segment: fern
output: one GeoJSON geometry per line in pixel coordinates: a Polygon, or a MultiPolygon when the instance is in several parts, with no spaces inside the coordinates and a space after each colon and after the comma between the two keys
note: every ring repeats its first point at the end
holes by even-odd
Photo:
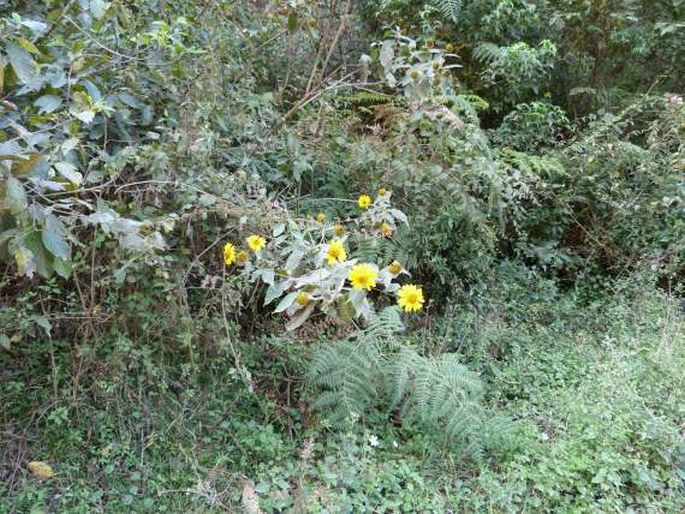
{"type": "Polygon", "coordinates": [[[352,415],[361,415],[369,408],[376,399],[378,394],[376,382],[377,370],[380,359],[380,350],[376,340],[370,339],[360,339],[355,341],[346,341],[335,345],[318,354],[311,365],[308,375],[310,382],[324,390],[313,403],[313,409],[323,412],[331,423],[336,426],[343,426],[352,415]]]}
{"type": "Polygon", "coordinates": [[[473,51],[473,56],[476,60],[486,64],[494,61],[500,58],[502,52],[501,48],[493,43],[489,42],[483,42],[476,45],[473,51]]]}
{"type": "Polygon", "coordinates": [[[385,340],[392,340],[392,335],[404,329],[397,307],[389,307],[378,313],[371,316],[367,327],[351,339],[332,346],[317,354],[310,367],[308,375],[309,381],[323,390],[313,405],[314,409],[323,412],[332,424],[341,426],[354,415],[361,415],[369,409],[380,395],[378,380],[382,359],[381,343],[385,340]]]}
{"type": "Polygon", "coordinates": [[[404,326],[400,314],[399,307],[394,306],[385,308],[379,313],[373,315],[370,319],[367,327],[364,332],[366,337],[375,340],[386,340],[386,342],[392,342],[394,335],[404,330],[404,326]]]}
{"type": "Polygon", "coordinates": [[[368,326],[351,339],[328,348],[316,356],[309,371],[309,381],[322,390],[313,407],[324,414],[333,425],[344,426],[356,416],[365,415],[385,397],[390,398],[389,409],[399,411],[404,419],[422,424],[445,436],[452,449],[458,449],[462,455],[480,460],[485,448],[491,446],[495,436],[505,433],[507,423],[500,420],[491,421],[482,405],[482,385],[477,376],[460,363],[455,355],[446,354],[438,358],[423,357],[412,348],[399,346],[395,336],[403,327],[398,307],[389,307],[371,317],[368,326]]]}
{"type": "Polygon", "coordinates": [[[462,0],[434,0],[434,4],[442,13],[445,17],[449,19],[454,23],[458,23],[460,17],[462,6],[462,0]]]}
{"type": "Polygon", "coordinates": [[[461,445],[462,452],[478,460],[482,454],[485,443],[483,436],[486,432],[487,417],[480,403],[482,392],[481,382],[475,375],[459,362],[455,355],[446,354],[437,359],[423,357],[410,348],[404,348],[390,366],[389,373],[390,378],[386,386],[390,391],[394,407],[401,409],[403,416],[420,421],[444,432],[449,439],[461,445]]]}

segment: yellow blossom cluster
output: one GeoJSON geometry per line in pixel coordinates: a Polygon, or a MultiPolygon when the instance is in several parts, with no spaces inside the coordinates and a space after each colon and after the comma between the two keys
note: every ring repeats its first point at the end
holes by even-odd
{"type": "MultiPolygon", "coordinates": [[[[223,248],[223,254],[224,262],[228,267],[236,263],[241,264],[245,264],[249,258],[249,254],[244,250],[237,250],[236,246],[231,242],[227,242],[223,248]]],[[[256,254],[260,252],[266,247],[267,241],[263,236],[257,235],[250,235],[246,240],[248,247],[256,254]]]]}
{"type": "MultiPolygon", "coordinates": [[[[348,277],[353,289],[370,291],[375,287],[378,277],[378,273],[374,265],[362,263],[354,266],[349,270],[348,277]]],[[[399,306],[407,312],[416,312],[421,310],[425,301],[422,288],[414,284],[407,284],[399,288],[397,295],[397,302],[399,306]]],[[[399,262],[395,261],[389,266],[389,271],[395,275],[400,273],[402,267],[399,262]]]]}
{"type": "MultiPolygon", "coordinates": [[[[390,280],[398,277],[404,269],[401,263],[396,260],[392,262],[381,272],[375,264],[367,263],[347,263],[348,257],[343,237],[346,233],[345,227],[338,221],[332,227],[332,231],[335,237],[327,243],[325,247],[324,259],[330,267],[342,264],[347,267],[347,278],[352,290],[369,292],[376,288],[380,277],[381,282],[387,285],[388,272],[391,276],[390,280]]],[[[406,284],[400,287],[394,284],[392,290],[396,291],[396,301],[400,308],[407,312],[416,312],[422,309],[425,302],[423,291],[420,286],[413,284],[406,284]]],[[[247,250],[238,249],[232,242],[227,242],[223,248],[224,263],[229,266],[235,263],[244,264],[248,261],[250,256],[247,250]]],[[[246,238],[247,247],[258,256],[267,247],[267,241],[262,235],[254,234],[246,238]]],[[[306,307],[319,297],[310,297],[310,290],[305,288],[296,293],[291,301],[302,307],[306,307]]],[[[384,222],[382,218],[375,222],[377,233],[384,237],[391,237],[395,231],[395,227],[390,220],[384,222]]],[[[365,210],[374,205],[374,201],[368,194],[363,194],[358,197],[357,202],[358,207],[365,210]]],[[[378,191],[377,201],[380,206],[384,206],[390,192],[382,186],[378,191]]],[[[321,224],[326,223],[327,217],[325,213],[321,212],[315,216],[316,221],[321,224]]],[[[373,213],[372,218],[377,214],[373,213]]]]}

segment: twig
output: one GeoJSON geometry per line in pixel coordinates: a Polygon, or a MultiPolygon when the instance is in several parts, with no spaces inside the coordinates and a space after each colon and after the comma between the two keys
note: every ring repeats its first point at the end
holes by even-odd
{"type": "Polygon", "coordinates": [[[64,18],[68,12],[72,7],[75,4],[76,0],[70,0],[64,8],[60,14],[58,18],[49,28],[45,33],[40,36],[42,38],[49,36],[55,29],[59,25],[60,21],[64,18]]]}
{"type": "Polygon", "coordinates": [[[128,56],[110,48],[105,45],[98,40],[86,31],[81,28],[72,18],[65,14],[64,18],[69,22],[82,34],[89,39],[98,46],[104,50],[123,59],[128,60],[140,62],[145,62],[145,60],[137,57],[128,56]]]}

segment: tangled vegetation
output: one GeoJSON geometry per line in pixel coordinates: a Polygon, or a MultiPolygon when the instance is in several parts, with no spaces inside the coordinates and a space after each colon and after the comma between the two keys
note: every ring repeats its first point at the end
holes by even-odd
{"type": "Polygon", "coordinates": [[[0,10],[0,512],[685,512],[685,114],[680,78],[685,67],[685,3],[679,0],[177,0],[5,0],[0,10]]]}

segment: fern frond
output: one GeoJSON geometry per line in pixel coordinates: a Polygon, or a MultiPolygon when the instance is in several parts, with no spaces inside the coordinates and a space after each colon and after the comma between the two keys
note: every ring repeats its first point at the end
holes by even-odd
{"type": "Polygon", "coordinates": [[[363,414],[376,399],[378,395],[375,379],[380,358],[380,347],[373,338],[362,340],[349,340],[332,346],[317,354],[309,369],[308,377],[309,381],[323,390],[312,405],[314,409],[324,413],[332,424],[342,426],[352,413],[363,414]]]}
{"type": "Polygon", "coordinates": [[[397,305],[385,308],[379,312],[371,315],[368,325],[364,331],[364,337],[376,340],[391,340],[395,334],[402,332],[405,328],[400,315],[400,311],[397,305]]]}
{"type": "Polygon", "coordinates": [[[473,51],[473,57],[478,61],[485,63],[489,63],[501,57],[501,51],[500,47],[493,43],[489,42],[483,42],[476,45],[473,51]]]}
{"type": "Polygon", "coordinates": [[[433,359],[421,356],[412,349],[404,348],[390,366],[389,380],[386,386],[390,391],[394,407],[401,407],[403,414],[442,429],[451,440],[463,446],[462,451],[475,458],[483,452],[484,444],[482,439],[483,427],[487,418],[480,404],[482,389],[481,383],[475,375],[459,362],[455,355],[447,354],[438,359],[433,359]]]}
{"type": "Polygon", "coordinates": [[[446,18],[450,19],[453,23],[457,24],[459,20],[461,12],[462,6],[462,0],[434,0],[434,4],[442,13],[446,18]]]}

